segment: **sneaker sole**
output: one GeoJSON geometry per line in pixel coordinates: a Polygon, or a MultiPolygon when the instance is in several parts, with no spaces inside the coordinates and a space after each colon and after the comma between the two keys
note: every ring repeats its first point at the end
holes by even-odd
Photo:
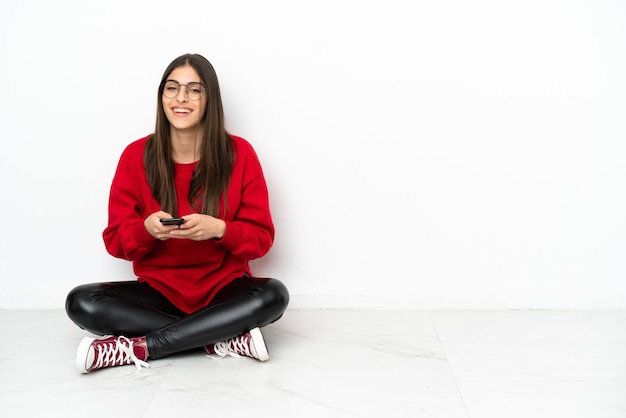
{"type": "Polygon", "coordinates": [[[93,341],[95,341],[95,338],[86,337],[82,339],[82,340],[78,348],[75,361],[76,367],[80,373],[88,373],[86,366],[87,355],[93,341]]]}
{"type": "Polygon", "coordinates": [[[259,328],[255,328],[249,331],[252,338],[258,357],[259,361],[265,361],[269,360],[269,354],[267,348],[265,344],[264,339],[259,328]]]}

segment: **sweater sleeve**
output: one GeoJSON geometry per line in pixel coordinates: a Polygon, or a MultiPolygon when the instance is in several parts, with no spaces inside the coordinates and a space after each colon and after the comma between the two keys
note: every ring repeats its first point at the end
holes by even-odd
{"type": "Polygon", "coordinates": [[[239,204],[233,218],[228,217],[225,219],[226,227],[225,235],[218,242],[227,251],[234,256],[243,260],[252,260],[261,257],[267,253],[273,244],[275,231],[270,211],[268,189],[258,157],[250,145],[244,141],[238,145],[241,168],[241,183],[240,188],[231,186],[231,193],[239,188],[239,204]]]}
{"type": "Polygon", "coordinates": [[[127,148],[120,158],[111,187],[109,199],[109,215],[108,224],[103,233],[103,237],[106,249],[112,256],[128,260],[135,260],[150,252],[158,241],[146,231],[144,224],[142,190],[142,181],[145,176],[142,164],[142,154],[138,155],[143,148],[134,146],[135,149],[127,148]]]}

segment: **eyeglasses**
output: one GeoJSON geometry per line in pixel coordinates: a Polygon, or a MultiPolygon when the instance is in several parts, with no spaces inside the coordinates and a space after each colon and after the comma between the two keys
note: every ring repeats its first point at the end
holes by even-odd
{"type": "Polygon", "coordinates": [[[174,98],[178,96],[181,87],[186,87],[187,96],[191,100],[198,100],[204,95],[206,88],[203,84],[197,82],[193,82],[186,84],[181,84],[174,80],[166,80],[163,85],[163,95],[167,98],[174,98]]]}

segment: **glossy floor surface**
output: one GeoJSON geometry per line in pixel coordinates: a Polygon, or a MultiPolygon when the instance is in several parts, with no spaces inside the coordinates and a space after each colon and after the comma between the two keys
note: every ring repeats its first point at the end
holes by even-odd
{"type": "Polygon", "coordinates": [[[262,329],[272,358],[265,364],[248,358],[214,360],[197,351],[150,362],[150,368],[139,371],[133,366],[112,367],[81,376],[74,368],[74,355],[81,338],[87,334],[73,325],[60,310],[0,310],[0,417],[212,417],[442,417],[446,418],[581,417],[597,418],[626,417],[626,311],[374,311],[352,310],[288,310],[280,321],[262,329]]]}

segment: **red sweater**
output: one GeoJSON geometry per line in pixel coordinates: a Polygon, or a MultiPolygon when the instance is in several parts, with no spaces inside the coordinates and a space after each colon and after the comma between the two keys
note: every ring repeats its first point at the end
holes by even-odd
{"type": "MultiPolygon", "coordinates": [[[[108,252],[115,257],[132,261],[135,274],[139,281],[146,282],[161,292],[183,312],[192,313],[207,305],[220,289],[234,279],[250,272],[248,261],[266,255],[272,245],[274,236],[274,228],[269,208],[268,192],[262,169],[255,152],[248,142],[238,137],[232,137],[235,155],[235,161],[228,191],[228,212],[225,217],[222,208],[218,217],[226,222],[226,234],[219,240],[196,241],[185,239],[172,239],[161,241],[151,236],[144,227],[144,218],[162,209],[153,196],[147,181],[143,160],[144,149],[148,136],[130,144],[121,155],[111,188],[109,202],[109,222],[103,233],[104,242],[108,252]]],[[[196,163],[188,164],[176,164],[175,182],[180,217],[192,213],[188,200],[191,176],[196,163]]]]}

